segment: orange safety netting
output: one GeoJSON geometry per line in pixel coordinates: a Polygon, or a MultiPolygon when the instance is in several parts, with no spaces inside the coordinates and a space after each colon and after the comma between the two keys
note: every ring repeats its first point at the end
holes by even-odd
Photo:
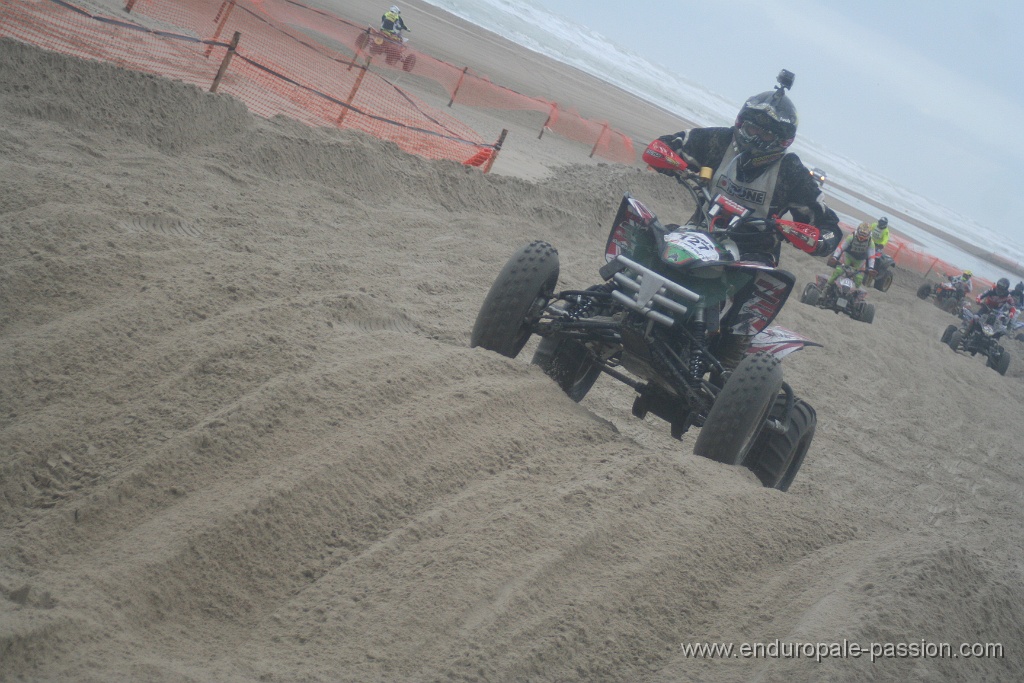
{"type": "Polygon", "coordinates": [[[309,124],[355,128],[397,143],[403,150],[429,158],[451,159],[487,168],[499,146],[484,143],[478,134],[453,116],[433,108],[352,59],[275,19],[260,0],[227,0],[221,3],[198,0],[129,0],[130,11],[118,17],[95,15],[62,0],[5,0],[0,6],[0,34],[48,49],[85,58],[107,61],[127,68],[159,74],[210,89],[229,52],[233,55],[216,89],[241,99],[254,113],[266,117],[285,115],[309,124]],[[241,36],[233,53],[225,39],[235,36],[241,36]]]}
{"type": "MultiPolygon", "coordinates": [[[[405,46],[400,59],[385,60],[381,67],[408,71],[438,83],[450,97],[449,105],[456,103],[467,106],[497,109],[536,111],[548,115],[541,131],[550,130],[566,138],[592,145],[591,155],[626,164],[634,164],[636,157],[632,139],[603,122],[585,119],[579,113],[543,99],[528,96],[495,84],[488,78],[468,67],[460,68],[405,46]]],[[[259,6],[270,16],[282,23],[300,27],[324,36],[360,57],[366,56],[368,38],[375,36],[377,32],[322,11],[308,7],[293,0],[259,0],[259,6]]]]}

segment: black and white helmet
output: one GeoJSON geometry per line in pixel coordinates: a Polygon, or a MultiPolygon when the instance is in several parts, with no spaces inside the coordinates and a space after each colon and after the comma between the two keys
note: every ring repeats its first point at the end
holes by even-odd
{"type": "Polygon", "coordinates": [[[779,76],[779,84],[774,91],[767,91],[750,97],[741,108],[735,121],[734,140],[740,151],[748,153],[751,162],[756,164],[767,163],[779,159],[795,139],[798,122],[797,110],[786,94],[786,89],[792,85],[793,75],[784,69],[779,76]]]}

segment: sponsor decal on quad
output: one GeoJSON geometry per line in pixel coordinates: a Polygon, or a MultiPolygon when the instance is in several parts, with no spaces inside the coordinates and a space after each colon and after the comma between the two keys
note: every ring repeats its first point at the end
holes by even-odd
{"type": "Polygon", "coordinates": [[[718,252],[713,241],[706,234],[691,232],[672,232],[665,236],[664,240],[669,243],[676,245],[694,254],[702,261],[715,261],[719,260],[718,252]]]}

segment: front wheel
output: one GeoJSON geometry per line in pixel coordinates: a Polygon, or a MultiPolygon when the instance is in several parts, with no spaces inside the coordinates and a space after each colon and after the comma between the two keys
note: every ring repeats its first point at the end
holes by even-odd
{"type": "Polygon", "coordinates": [[[917,295],[920,299],[924,300],[928,299],[932,292],[932,286],[926,283],[920,286],[917,291],[917,295]]]}
{"type": "Polygon", "coordinates": [[[952,332],[948,339],[946,343],[953,351],[957,351],[960,346],[962,338],[962,332],[958,329],[952,332]]]}
{"type": "MultiPolygon", "coordinates": [[[[747,467],[756,475],[765,487],[774,488],[784,492],[788,490],[804,461],[816,429],[816,413],[812,407],[801,399],[796,398],[788,420],[783,425],[786,431],[764,430],[751,449],[746,462],[747,467]]],[[[776,399],[769,417],[782,422],[786,412],[786,396],[780,395],[776,399]]]]}
{"type": "Polygon", "coordinates": [[[873,322],[875,311],[874,305],[870,303],[863,303],[860,307],[858,312],[857,319],[863,322],[870,324],[873,322]]]}
{"type": "Polygon", "coordinates": [[[886,292],[890,289],[894,276],[890,269],[880,276],[876,277],[874,284],[875,289],[879,291],[886,292]]]}
{"type": "Polygon", "coordinates": [[[783,375],[780,361],[769,353],[757,352],[745,356],[736,367],[718,395],[701,429],[694,447],[694,454],[727,464],[736,465],[742,464],[760,432],[783,382],[783,375]]]}
{"type": "Polygon", "coordinates": [[[533,356],[532,363],[539,366],[545,374],[552,378],[565,393],[575,402],[581,401],[593,386],[601,373],[600,369],[593,361],[586,347],[576,340],[553,334],[541,340],[533,356]]]}
{"type": "Polygon", "coordinates": [[[402,67],[403,71],[408,72],[412,72],[415,66],[416,62],[416,55],[411,54],[402,59],[402,67]]]}
{"type": "Polygon", "coordinates": [[[559,276],[559,263],[557,250],[547,242],[535,241],[522,247],[510,258],[492,285],[481,307],[471,334],[470,347],[480,346],[511,358],[516,357],[525,345],[532,332],[531,327],[537,321],[553,294],[559,276]]]}
{"type": "Polygon", "coordinates": [[[942,343],[947,344],[951,338],[953,333],[958,330],[957,325],[949,325],[944,331],[940,339],[942,343]]]}
{"type": "Polygon", "coordinates": [[[800,298],[801,302],[810,305],[817,305],[820,298],[821,292],[814,283],[808,283],[805,287],[800,298]]]}
{"type": "Polygon", "coordinates": [[[998,355],[990,356],[987,361],[987,365],[998,372],[1001,375],[1005,375],[1008,369],[1010,362],[1010,356],[1001,346],[996,348],[998,349],[998,355]]]}

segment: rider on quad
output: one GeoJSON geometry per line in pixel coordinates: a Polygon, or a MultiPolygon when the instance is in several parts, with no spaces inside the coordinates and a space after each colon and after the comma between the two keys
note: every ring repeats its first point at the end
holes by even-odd
{"type": "Polygon", "coordinates": [[[401,31],[407,31],[411,30],[405,24],[401,16],[401,12],[398,6],[392,5],[389,10],[382,15],[381,22],[381,30],[390,35],[396,35],[401,31]]]}
{"type": "Polygon", "coordinates": [[[972,276],[973,274],[971,270],[964,270],[960,277],[950,277],[950,284],[959,289],[965,295],[970,293],[973,289],[972,276]]]}
{"type": "MultiPolygon", "coordinates": [[[[784,69],[779,75],[777,88],[750,97],[741,107],[733,126],[696,128],[659,137],[693,168],[709,167],[714,171],[710,187],[749,209],[762,218],[780,217],[788,211],[796,221],[812,224],[820,230],[820,237],[813,254],[823,256],[831,252],[842,239],[838,216],[825,203],[821,188],[796,154],[785,151],[795,139],[798,121],[796,109],[785,91],[792,86],[794,75],[784,69]]],[[[761,261],[773,266],[778,264],[782,238],[776,229],[733,236],[742,259],[761,261]]],[[[735,367],[750,344],[751,338],[724,332],[717,341],[713,351],[726,368],[735,367]]]]}
{"type": "Polygon", "coordinates": [[[979,315],[998,309],[1004,305],[1015,308],[1015,298],[1009,289],[1009,282],[1008,278],[1004,277],[998,280],[995,287],[979,295],[976,300],[981,306],[978,312],[979,315]]]}
{"type": "Polygon", "coordinates": [[[862,222],[853,233],[847,236],[828,259],[826,264],[836,267],[827,280],[827,285],[831,286],[842,273],[845,265],[857,271],[854,277],[855,284],[860,288],[866,272],[873,275],[875,254],[871,228],[866,222],[862,222]]]}

